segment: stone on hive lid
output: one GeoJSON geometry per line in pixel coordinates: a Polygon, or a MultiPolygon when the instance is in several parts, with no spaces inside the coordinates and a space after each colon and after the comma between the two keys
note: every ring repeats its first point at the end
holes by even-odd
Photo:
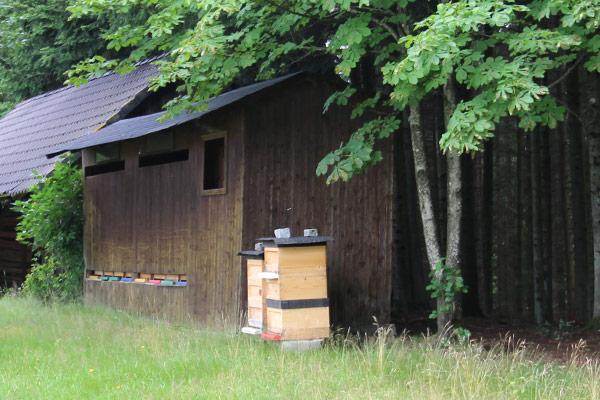
{"type": "Polygon", "coordinates": [[[279,229],[275,229],[274,233],[276,238],[290,238],[291,236],[290,228],[281,228],[279,229]]]}

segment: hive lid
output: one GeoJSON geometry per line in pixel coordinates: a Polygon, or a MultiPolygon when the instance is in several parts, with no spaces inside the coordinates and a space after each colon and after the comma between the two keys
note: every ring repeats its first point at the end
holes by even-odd
{"type": "Polygon", "coordinates": [[[260,259],[264,258],[264,251],[262,250],[243,250],[245,251],[241,251],[236,255],[240,256],[244,256],[249,258],[260,259]]]}
{"type": "Polygon", "coordinates": [[[265,246],[277,247],[298,246],[311,246],[323,244],[329,241],[335,240],[329,236],[297,236],[299,237],[281,238],[276,238],[272,237],[266,238],[258,238],[257,241],[263,242],[265,246]]]}

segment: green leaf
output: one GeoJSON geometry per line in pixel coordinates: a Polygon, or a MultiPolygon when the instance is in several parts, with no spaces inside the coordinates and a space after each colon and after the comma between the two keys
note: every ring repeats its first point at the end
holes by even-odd
{"type": "Polygon", "coordinates": [[[457,68],[456,73],[456,77],[457,81],[461,83],[465,81],[467,77],[467,75],[464,69],[462,68],[457,68]]]}

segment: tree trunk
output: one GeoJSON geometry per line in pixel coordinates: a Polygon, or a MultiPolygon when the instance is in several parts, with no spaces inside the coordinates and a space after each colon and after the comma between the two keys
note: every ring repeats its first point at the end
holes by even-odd
{"type": "MultiPolygon", "coordinates": [[[[446,256],[446,264],[456,271],[460,269],[460,253],[461,231],[462,207],[462,193],[461,164],[459,154],[454,150],[449,150],[446,155],[448,172],[447,185],[448,200],[447,211],[447,233],[446,256]]],[[[455,301],[457,304],[452,306],[455,312],[451,312],[448,316],[448,322],[454,318],[462,319],[462,313],[460,303],[459,294],[456,294],[455,301]]]]}
{"type": "MultiPolygon", "coordinates": [[[[407,206],[408,226],[414,227],[418,227],[418,234],[409,234],[410,257],[411,283],[415,292],[414,300],[418,308],[428,307],[429,297],[426,289],[427,283],[427,275],[430,270],[429,267],[423,269],[423,258],[421,245],[423,242],[420,216],[418,206],[418,198],[414,173],[413,148],[410,136],[405,135],[402,140],[404,170],[409,171],[413,170],[413,173],[407,173],[404,178],[404,185],[407,197],[407,206]]],[[[403,120],[408,126],[408,110],[403,114],[403,120]]],[[[410,131],[410,125],[405,128],[410,131]]]]}
{"type": "MultiPolygon", "coordinates": [[[[580,323],[587,323],[591,316],[591,304],[592,288],[590,284],[591,268],[589,257],[589,247],[587,241],[590,226],[587,222],[589,217],[588,210],[587,194],[586,189],[588,189],[585,170],[586,150],[584,145],[586,126],[582,125],[580,119],[571,117],[568,132],[570,145],[568,154],[570,169],[569,207],[572,226],[568,229],[572,234],[573,296],[573,315],[580,323]]],[[[585,105],[586,99],[583,84],[589,84],[584,75],[572,74],[568,84],[569,91],[568,96],[570,107],[576,108],[585,119],[585,105]]],[[[580,68],[580,74],[584,68],[580,68]]]]}
{"type": "MultiPolygon", "coordinates": [[[[455,271],[460,269],[461,222],[462,220],[462,174],[460,158],[456,150],[451,149],[446,152],[447,170],[447,191],[446,246],[446,264],[455,271]]],[[[444,86],[444,114],[445,126],[447,126],[450,118],[456,109],[457,101],[455,84],[453,78],[450,78],[444,86]]],[[[440,326],[440,322],[444,326],[455,318],[462,319],[462,314],[460,303],[459,294],[455,294],[455,304],[452,304],[449,312],[443,317],[442,321],[438,321],[438,330],[440,326]]]]}
{"type": "Polygon", "coordinates": [[[505,289],[504,296],[506,296],[507,314],[511,319],[519,316],[523,283],[521,279],[519,249],[520,221],[519,208],[518,178],[519,174],[517,159],[518,157],[518,138],[520,134],[518,131],[516,118],[506,117],[506,124],[507,130],[503,133],[506,137],[506,169],[503,173],[507,174],[506,181],[506,187],[507,191],[505,200],[507,213],[504,242],[504,265],[502,266],[505,270],[505,289]]]}
{"type": "Polygon", "coordinates": [[[521,293],[522,300],[520,305],[521,311],[521,315],[530,318],[534,313],[534,291],[532,260],[532,243],[531,239],[532,233],[532,205],[531,168],[531,134],[524,136],[518,131],[519,145],[519,161],[518,165],[519,181],[519,218],[518,222],[520,229],[519,245],[520,249],[520,278],[523,283],[521,293]]]}
{"type": "MultiPolygon", "coordinates": [[[[427,168],[427,161],[424,143],[420,107],[418,106],[410,106],[409,122],[411,133],[412,146],[418,199],[428,262],[432,271],[436,264],[441,258],[441,250],[440,246],[438,228],[434,211],[434,205],[431,190],[431,186],[427,168]]],[[[442,332],[447,322],[440,318],[440,314],[438,314],[438,332],[442,332]]],[[[440,302],[438,298],[438,311],[440,308],[440,302]]]]}
{"type": "Polygon", "coordinates": [[[543,309],[544,320],[549,321],[553,321],[552,280],[552,223],[551,200],[551,179],[550,148],[549,141],[550,132],[546,129],[539,131],[540,177],[539,191],[540,195],[541,231],[541,246],[543,285],[544,298],[543,309]]]}
{"type": "Polygon", "coordinates": [[[543,314],[545,297],[544,294],[544,275],[542,259],[542,221],[540,183],[541,179],[540,168],[540,155],[539,136],[540,132],[537,130],[531,134],[531,188],[532,210],[532,220],[531,218],[532,230],[533,270],[533,290],[535,323],[541,324],[544,318],[543,314]]]}
{"type": "Polygon", "coordinates": [[[600,129],[598,125],[600,122],[600,114],[598,111],[598,105],[600,101],[600,80],[597,73],[592,73],[588,81],[588,91],[586,108],[587,135],[589,158],[589,182],[590,204],[590,214],[592,227],[591,231],[593,254],[593,270],[594,280],[593,303],[593,319],[600,319],[600,129]]]}
{"type": "Polygon", "coordinates": [[[439,144],[442,136],[445,132],[447,127],[445,112],[440,115],[439,110],[444,108],[443,98],[439,103],[433,103],[436,108],[434,113],[433,144],[435,167],[435,193],[433,193],[433,198],[437,206],[436,211],[440,242],[442,246],[447,242],[447,216],[446,211],[448,207],[448,171],[447,158],[440,148],[439,144]]]}
{"type": "Polygon", "coordinates": [[[594,132],[590,132],[589,139],[590,180],[591,214],[593,230],[592,233],[593,238],[594,278],[594,295],[593,318],[600,318],[600,132],[596,129],[594,132]]]}
{"type": "Polygon", "coordinates": [[[474,238],[475,244],[476,263],[479,304],[481,311],[484,316],[489,316],[492,311],[492,276],[490,266],[491,258],[490,254],[491,238],[491,196],[493,184],[493,173],[492,169],[493,161],[493,141],[486,142],[484,151],[475,155],[473,171],[474,189],[475,190],[473,211],[475,222],[474,238]]]}
{"type": "Polygon", "coordinates": [[[567,240],[565,218],[565,208],[563,190],[565,184],[564,173],[564,150],[565,140],[562,128],[560,128],[549,136],[550,146],[551,172],[551,243],[552,289],[553,321],[557,322],[561,319],[566,318],[567,292],[566,265],[567,267],[567,240]]]}
{"type": "MultiPolygon", "coordinates": [[[[573,160],[572,154],[576,146],[573,142],[573,138],[580,135],[580,126],[579,122],[576,123],[571,113],[567,113],[564,121],[561,125],[561,133],[564,141],[563,146],[564,151],[562,167],[563,167],[563,185],[562,189],[564,213],[565,256],[566,260],[565,266],[565,297],[566,305],[565,316],[570,319],[575,317],[576,309],[576,303],[575,298],[576,294],[575,283],[576,278],[575,261],[575,257],[585,256],[585,253],[577,255],[574,251],[575,247],[575,234],[574,196],[575,185],[574,181],[573,160]]],[[[577,88],[577,84],[573,82],[574,74],[571,74],[561,85],[562,100],[569,104],[569,109],[578,111],[578,99],[573,99],[572,93],[573,83],[577,88]]],[[[578,209],[585,211],[585,201],[577,205],[578,209]]],[[[578,229],[585,232],[585,225],[580,225],[578,229]]]]}

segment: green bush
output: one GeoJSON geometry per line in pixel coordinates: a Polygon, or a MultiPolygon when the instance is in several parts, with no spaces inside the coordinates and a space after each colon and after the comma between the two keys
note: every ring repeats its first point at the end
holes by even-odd
{"type": "Polygon", "coordinates": [[[17,240],[32,246],[34,254],[34,265],[23,286],[25,293],[29,293],[46,301],[51,299],[74,300],[82,294],[83,260],[83,184],[81,168],[75,163],[74,156],[64,156],[56,163],[54,171],[50,176],[44,177],[36,173],[40,183],[29,188],[31,193],[28,199],[14,202],[14,209],[22,214],[17,229],[17,240]]]}
{"type": "Polygon", "coordinates": [[[444,301],[444,305],[441,309],[433,310],[429,317],[432,319],[436,319],[439,313],[449,312],[451,310],[456,295],[460,293],[467,293],[468,288],[464,283],[460,270],[455,270],[449,266],[444,264],[445,258],[441,258],[435,265],[432,271],[430,271],[429,276],[431,283],[425,288],[431,292],[431,298],[437,299],[441,297],[444,301]]]}

